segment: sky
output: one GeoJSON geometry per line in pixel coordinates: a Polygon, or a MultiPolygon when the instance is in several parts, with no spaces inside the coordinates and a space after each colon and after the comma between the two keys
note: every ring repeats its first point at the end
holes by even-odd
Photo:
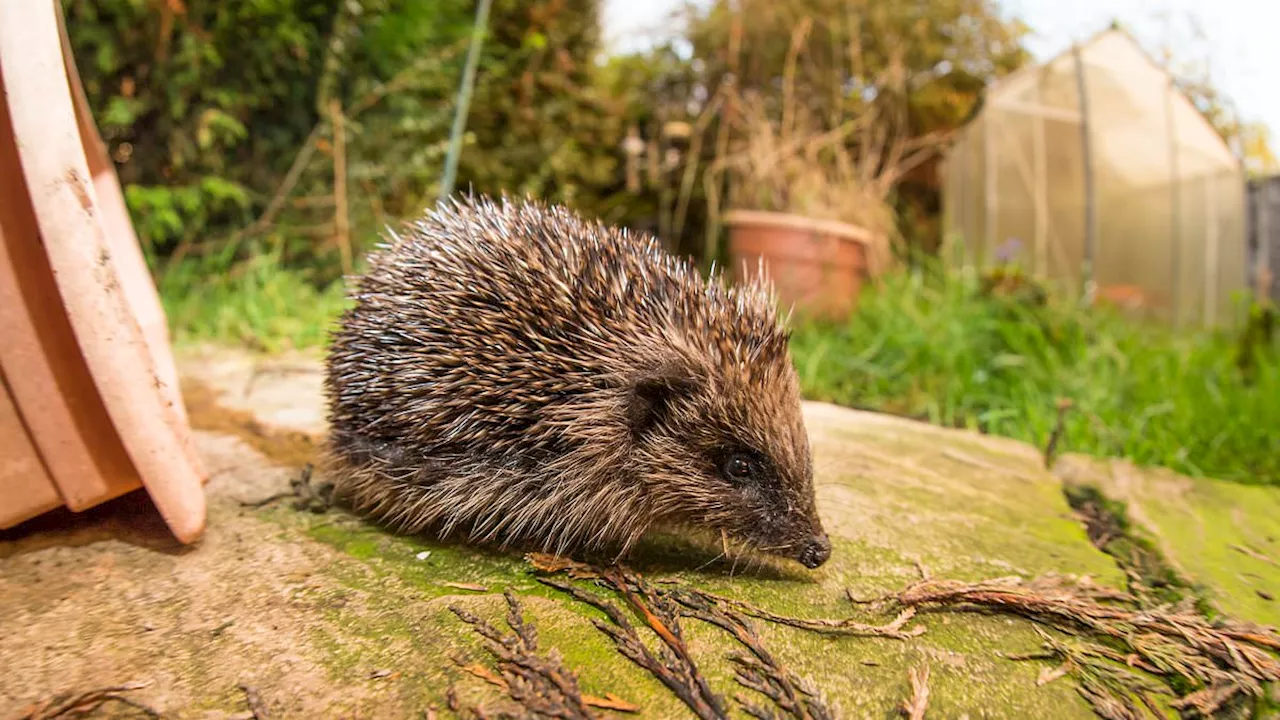
{"type": "MultiPolygon", "coordinates": [[[[1116,19],[1149,48],[1173,47],[1175,62],[1194,63],[1207,68],[1215,86],[1233,101],[1242,120],[1267,124],[1275,142],[1280,142],[1280,0],[998,0],[1006,14],[1022,19],[1034,32],[1027,40],[1027,48],[1037,60],[1046,60],[1069,48],[1074,40],[1084,40],[1116,19]]],[[[665,32],[663,18],[684,3],[679,0],[604,0],[604,29],[606,41],[616,50],[632,49],[665,32]]]]}

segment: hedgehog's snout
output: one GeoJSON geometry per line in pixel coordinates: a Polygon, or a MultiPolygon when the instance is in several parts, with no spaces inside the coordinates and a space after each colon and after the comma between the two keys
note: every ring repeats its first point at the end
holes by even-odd
{"type": "Polygon", "coordinates": [[[819,533],[800,545],[795,556],[796,560],[809,569],[815,569],[821,566],[831,557],[832,545],[826,533],[819,533]]]}

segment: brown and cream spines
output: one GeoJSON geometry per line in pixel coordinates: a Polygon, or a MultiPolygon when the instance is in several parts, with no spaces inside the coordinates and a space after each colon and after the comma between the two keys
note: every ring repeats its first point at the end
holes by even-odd
{"type": "Polygon", "coordinates": [[[653,239],[584,219],[569,210],[528,201],[475,197],[453,201],[404,226],[370,256],[368,272],[356,280],[327,358],[326,384],[331,432],[328,451],[338,494],[356,510],[406,532],[428,532],[560,554],[616,547],[623,554],[652,526],[689,526],[723,533],[756,551],[795,559],[811,569],[825,563],[832,550],[815,508],[811,457],[788,339],[767,280],[730,288],[665,252],[653,239]]]}

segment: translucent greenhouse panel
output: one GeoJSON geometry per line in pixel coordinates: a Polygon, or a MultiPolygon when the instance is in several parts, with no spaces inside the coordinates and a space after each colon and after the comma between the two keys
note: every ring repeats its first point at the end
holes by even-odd
{"type": "Polygon", "coordinates": [[[1049,199],[1049,217],[1047,231],[1047,259],[1046,276],[1074,292],[1078,292],[1080,272],[1084,256],[1085,234],[1085,201],[1084,156],[1079,121],[1053,120],[1045,122],[1046,158],[1046,195],[1049,199]]]}
{"type": "Polygon", "coordinates": [[[1216,174],[1214,186],[1218,212],[1219,237],[1216,273],[1216,311],[1210,321],[1220,325],[1234,325],[1244,320],[1245,308],[1243,304],[1249,299],[1252,286],[1247,267],[1247,216],[1245,206],[1245,181],[1240,172],[1229,171],[1216,174]]]}
{"type": "Polygon", "coordinates": [[[1071,58],[1020,73],[995,90],[983,117],[1000,116],[1000,130],[994,134],[997,156],[999,225],[997,234],[1003,239],[1016,238],[1020,246],[1019,260],[1026,269],[1067,291],[1077,291],[1084,241],[1084,181],[1078,86],[1071,58]]]}
{"type": "Polygon", "coordinates": [[[963,164],[961,195],[964,199],[964,239],[967,251],[966,256],[968,264],[975,267],[981,264],[983,253],[984,220],[983,185],[983,147],[982,124],[977,124],[968,133],[968,139],[960,159],[963,164]]]}
{"type": "Polygon", "coordinates": [[[1207,326],[1229,324],[1241,319],[1241,294],[1246,292],[1243,179],[1236,171],[1220,171],[1183,179],[1177,186],[1179,211],[1175,216],[1178,222],[1177,245],[1179,252],[1179,291],[1175,299],[1176,319],[1182,326],[1207,326]]]}
{"type": "Polygon", "coordinates": [[[1174,292],[1174,255],[1172,222],[1173,200],[1169,185],[1172,167],[1169,157],[1172,144],[1166,104],[1168,83],[1160,74],[1150,77],[1139,68],[1116,57],[1111,64],[1101,65],[1091,49],[1084,67],[1087,90],[1097,212],[1097,232],[1093,268],[1095,281],[1100,291],[1123,288],[1140,292],[1150,313],[1168,318],[1174,292]]]}
{"type": "Polygon", "coordinates": [[[1176,295],[1173,299],[1173,318],[1178,327],[1201,323],[1205,286],[1204,256],[1208,226],[1204,203],[1205,189],[1205,177],[1196,178],[1184,177],[1177,185],[1177,210],[1174,215],[1176,224],[1173,245],[1177,254],[1176,295]]]}
{"type": "Polygon", "coordinates": [[[1197,324],[1233,318],[1233,299],[1242,287],[1246,254],[1243,185],[1238,161],[1186,97],[1174,92],[1169,77],[1125,33],[1113,31],[1099,35],[1075,53],[1067,52],[1044,65],[1017,72],[991,89],[984,108],[948,154],[946,180],[947,226],[951,241],[961,243],[970,264],[988,268],[999,253],[1066,290],[1080,291],[1091,235],[1093,279],[1101,286],[1122,286],[1143,296],[1151,315],[1197,324]],[[1092,226],[1086,213],[1086,157],[1091,158],[1093,211],[1092,226]],[[1081,123],[1086,113],[1089,132],[1087,153],[1081,123]],[[1081,97],[1078,71],[1083,73],[1087,92],[1081,97]]]}
{"type": "Polygon", "coordinates": [[[949,157],[951,172],[951,193],[955,207],[955,223],[952,240],[960,244],[963,251],[961,258],[966,266],[975,266],[979,263],[982,228],[980,157],[981,153],[981,133],[979,124],[969,127],[949,157]]]}
{"type": "Polygon", "coordinates": [[[994,182],[987,180],[985,186],[987,193],[993,192],[997,202],[989,212],[994,219],[994,232],[987,233],[988,265],[1001,260],[1031,270],[1036,266],[1036,249],[1034,243],[1037,233],[1037,173],[1034,163],[1033,133],[1034,126],[1024,114],[991,108],[984,119],[991,124],[989,137],[993,143],[994,156],[985,165],[996,170],[994,182]]]}
{"type": "Polygon", "coordinates": [[[946,185],[944,190],[948,206],[948,224],[944,226],[948,242],[960,246],[952,249],[949,259],[957,260],[968,266],[981,266],[984,257],[985,219],[984,169],[983,164],[984,138],[983,134],[984,122],[981,117],[968,126],[946,156],[946,185]]]}
{"type": "Polygon", "coordinates": [[[943,260],[951,267],[961,267],[968,264],[969,253],[965,241],[967,231],[966,224],[967,219],[964,154],[967,148],[965,133],[961,133],[953,145],[946,152],[941,162],[943,182],[942,195],[942,205],[943,209],[942,226],[944,255],[943,260]]]}

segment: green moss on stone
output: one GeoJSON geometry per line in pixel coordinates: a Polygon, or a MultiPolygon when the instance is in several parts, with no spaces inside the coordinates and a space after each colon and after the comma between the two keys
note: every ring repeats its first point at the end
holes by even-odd
{"type": "MultiPolygon", "coordinates": [[[[779,558],[722,558],[718,541],[672,533],[654,535],[643,542],[629,563],[651,579],[676,579],[788,615],[813,618],[855,615],[863,622],[884,623],[893,615],[849,605],[844,591],[866,598],[895,592],[919,578],[918,561],[936,575],[975,580],[1011,574],[1082,573],[1118,585],[1124,581],[1112,561],[1092,547],[1067,505],[1056,480],[1015,458],[968,445],[950,455],[935,437],[915,437],[894,426],[848,424],[814,433],[820,508],[836,549],[830,562],[814,573],[779,558]]],[[[615,693],[645,707],[648,718],[685,715],[678,700],[656,680],[618,654],[592,623],[601,613],[535,581],[521,555],[396,535],[336,511],[323,519],[278,508],[266,513],[290,529],[336,550],[335,560],[325,572],[347,589],[346,597],[317,598],[327,620],[316,632],[332,673],[349,678],[386,665],[402,673],[394,683],[415,685],[398,691],[407,707],[440,702],[450,682],[472,699],[500,699],[500,692],[457,669],[448,657],[457,652],[468,662],[492,663],[472,631],[447,609],[456,602],[505,629],[502,589],[512,587],[538,628],[544,651],[554,648],[579,675],[584,691],[595,694],[615,693]],[[482,585],[484,592],[461,590],[445,583],[482,585]]],[[[757,622],[770,649],[798,674],[808,676],[847,716],[887,715],[909,694],[909,668],[924,662],[932,668],[931,706],[938,715],[1090,717],[1090,709],[1067,678],[1040,688],[1034,682],[1044,663],[1009,661],[1003,655],[1034,650],[1040,644],[1028,621],[972,614],[924,613],[916,621],[929,631],[910,640],[826,636],[757,622]]],[[[719,629],[687,619],[688,644],[715,690],[730,699],[739,692],[727,654],[742,648],[719,629]]],[[[646,629],[644,635],[655,649],[657,638],[646,629]]]]}
{"type": "MultiPolygon", "coordinates": [[[[1124,462],[1105,463],[1074,457],[1062,472],[1068,487],[1079,493],[1092,486],[1126,516],[1135,552],[1143,547],[1157,553],[1207,601],[1223,614],[1263,624],[1280,625],[1280,488],[1246,485],[1204,478],[1191,478],[1158,471],[1140,472],[1124,462]]],[[[1164,580],[1175,582],[1167,573],[1164,580]]]]}

